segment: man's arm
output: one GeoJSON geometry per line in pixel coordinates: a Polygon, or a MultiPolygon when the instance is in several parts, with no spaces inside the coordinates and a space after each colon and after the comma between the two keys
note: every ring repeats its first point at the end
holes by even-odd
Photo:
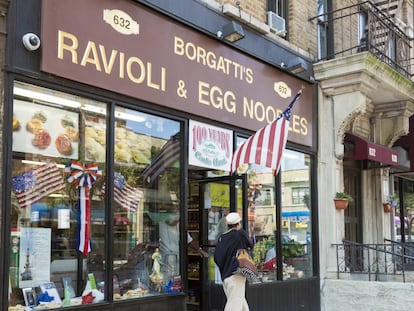
{"type": "Polygon", "coordinates": [[[208,253],[203,250],[193,238],[192,241],[188,243],[188,247],[196,253],[199,254],[200,257],[208,257],[208,253]]]}

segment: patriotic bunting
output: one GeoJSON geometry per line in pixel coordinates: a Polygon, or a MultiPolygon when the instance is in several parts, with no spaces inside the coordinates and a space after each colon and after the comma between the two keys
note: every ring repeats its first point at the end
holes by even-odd
{"type": "Polygon", "coordinates": [[[233,156],[230,171],[232,173],[237,170],[237,168],[243,164],[253,163],[274,169],[274,175],[277,175],[280,167],[280,162],[282,157],[282,153],[285,147],[287,139],[290,118],[293,105],[303,92],[299,90],[285,110],[280,114],[276,120],[259,130],[240,146],[233,154],[233,156]]]}
{"type": "Polygon", "coordinates": [[[62,173],[55,163],[48,163],[19,175],[12,178],[12,187],[15,193],[21,208],[26,208],[56,192],[65,189],[65,184],[62,173]]]}
{"type": "Polygon", "coordinates": [[[79,187],[78,210],[78,249],[82,254],[86,255],[91,251],[90,234],[90,214],[91,210],[90,206],[89,191],[94,182],[103,175],[102,174],[96,163],[85,167],[79,162],[74,159],[71,164],[65,168],[65,174],[69,183],[79,187]]]}

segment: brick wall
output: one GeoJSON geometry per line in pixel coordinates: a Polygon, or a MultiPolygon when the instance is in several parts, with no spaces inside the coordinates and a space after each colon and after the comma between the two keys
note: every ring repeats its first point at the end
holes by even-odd
{"type": "Polygon", "coordinates": [[[294,1],[289,1],[288,28],[288,34],[289,42],[314,56],[318,55],[317,54],[317,24],[308,20],[317,15],[317,2],[313,0],[296,0],[294,1]]]}
{"type": "Polygon", "coordinates": [[[222,0],[216,0],[217,3],[222,4],[230,4],[234,6],[239,7],[242,11],[247,13],[261,21],[266,22],[267,2],[266,0],[226,0],[220,1],[222,0]]]}
{"type": "MultiPolygon", "coordinates": [[[[317,55],[317,26],[315,22],[310,22],[309,18],[317,15],[317,2],[314,0],[297,0],[293,1],[289,1],[288,16],[286,22],[288,26],[288,37],[289,43],[314,56],[317,55]]],[[[232,0],[215,0],[219,5],[224,4],[230,4],[234,6],[239,6],[240,10],[251,15],[253,17],[264,23],[267,23],[267,13],[268,9],[266,0],[238,0],[240,1],[232,0]]]]}

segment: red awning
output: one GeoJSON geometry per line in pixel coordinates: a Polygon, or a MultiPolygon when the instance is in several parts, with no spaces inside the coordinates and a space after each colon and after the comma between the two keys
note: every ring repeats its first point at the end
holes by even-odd
{"type": "Polygon", "coordinates": [[[394,150],[385,146],[374,143],[359,137],[352,134],[346,133],[345,140],[355,143],[355,152],[352,160],[369,160],[379,162],[387,165],[396,166],[398,165],[398,153],[394,150]]]}

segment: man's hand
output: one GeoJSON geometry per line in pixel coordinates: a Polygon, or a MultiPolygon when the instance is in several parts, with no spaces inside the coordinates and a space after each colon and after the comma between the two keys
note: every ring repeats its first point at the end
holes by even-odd
{"type": "Polygon", "coordinates": [[[200,247],[198,250],[198,253],[200,257],[208,258],[206,257],[208,257],[208,253],[206,252],[200,247]]]}

